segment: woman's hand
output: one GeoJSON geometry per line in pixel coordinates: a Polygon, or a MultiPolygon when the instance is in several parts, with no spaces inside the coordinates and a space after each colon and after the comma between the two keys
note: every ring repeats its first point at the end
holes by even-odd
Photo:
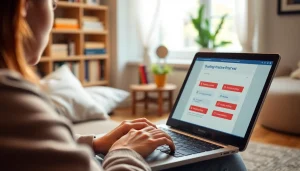
{"type": "Polygon", "coordinates": [[[156,129],[156,126],[148,120],[144,118],[139,118],[141,119],[137,119],[130,121],[124,121],[116,128],[112,131],[103,136],[104,137],[95,138],[93,142],[93,148],[96,153],[106,154],[113,144],[123,136],[127,134],[131,129],[140,130],[142,129],[150,126],[154,128],[152,129],[156,129]]]}
{"type": "Polygon", "coordinates": [[[163,145],[168,145],[173,153],[175,150],[175,146],[170,136],[168,135],[164,132],[151,126],[145,128],[141,130],[137,130],[133,129],[129,131],[129,133],[124,136],[114,143],[110,150],[108,151],[111,151],[119,149],[130,149],[135,151],[145,158],[151,154],[156,148],[163,145]]]}

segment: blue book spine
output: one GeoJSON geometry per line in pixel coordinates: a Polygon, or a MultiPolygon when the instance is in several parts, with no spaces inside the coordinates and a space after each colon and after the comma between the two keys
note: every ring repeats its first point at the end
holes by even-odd
{"type": "Polygon", "coordinates": [[[85,49],[85,53],[84,51],[85,55],[97,55],[106,54],[106,49],[85,49]]]}
{"type": "Polygon", "coordinates": [[[86,82],[89,82],[89,61],[85,61],[85,78],[86,82]]]}

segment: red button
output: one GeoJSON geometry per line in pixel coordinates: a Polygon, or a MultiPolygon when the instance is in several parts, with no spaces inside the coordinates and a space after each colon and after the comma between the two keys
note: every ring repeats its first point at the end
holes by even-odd
{"type": "Polygon", "coordinates": [[[217,111],[213,111],[212,116],[219,117],[217,118],[222,118],[228,120],[232,120],[233,114],[231,114],[223,112],[217,111]]]}
{"type": "Polygon", "coordinates": [[[218,84],[218,83],[209,82],[201,81],[199,85],[199,86],[203,87],[212,88],[217,88],[218,84]]]}
{"type": "Polygon", "coordinates": [[[189,109],[191,111],[197,112],[198,113],[207,114],[208,109],[206,108],[204,108],[196,106],[191,105],[189,109]]]}
{"type": "Polygon", "coordinates": [[[217,107],[226,108],[227,109],[236,110],[237,106],[237,104],[234,104],[225,102],[217,101],[216,104],[217,107]]]}
{"type": "Polygon", "coordinates": [[[244,88],[245,87],[240,86],[236,86],[227,84],[224,84],[222,88],[222,90],[225,90],[237,92],[243,92],[244,88]]]}

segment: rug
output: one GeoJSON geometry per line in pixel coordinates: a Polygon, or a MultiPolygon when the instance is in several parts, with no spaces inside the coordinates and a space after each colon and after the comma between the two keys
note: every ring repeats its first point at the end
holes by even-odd
{"type": "Polygon", "coordinates": [[[250,142],[245,152],[241,153],[242,157],[244,160],[246,166],[249,171],[300,171],[300,149],[296,149],[279,146],[265,144],[250,142]]]}

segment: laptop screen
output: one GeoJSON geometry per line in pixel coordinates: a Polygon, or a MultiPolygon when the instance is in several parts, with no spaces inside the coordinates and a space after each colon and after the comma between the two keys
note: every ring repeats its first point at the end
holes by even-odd
{"type": "Polygon", "coordinates": [[[197,58],[174,111],[172,117],[174,119],[197,125],[244,138],[259,99],[273,63],[272,61],[248,60],[227,59],[215,58],[197,58]]]}

